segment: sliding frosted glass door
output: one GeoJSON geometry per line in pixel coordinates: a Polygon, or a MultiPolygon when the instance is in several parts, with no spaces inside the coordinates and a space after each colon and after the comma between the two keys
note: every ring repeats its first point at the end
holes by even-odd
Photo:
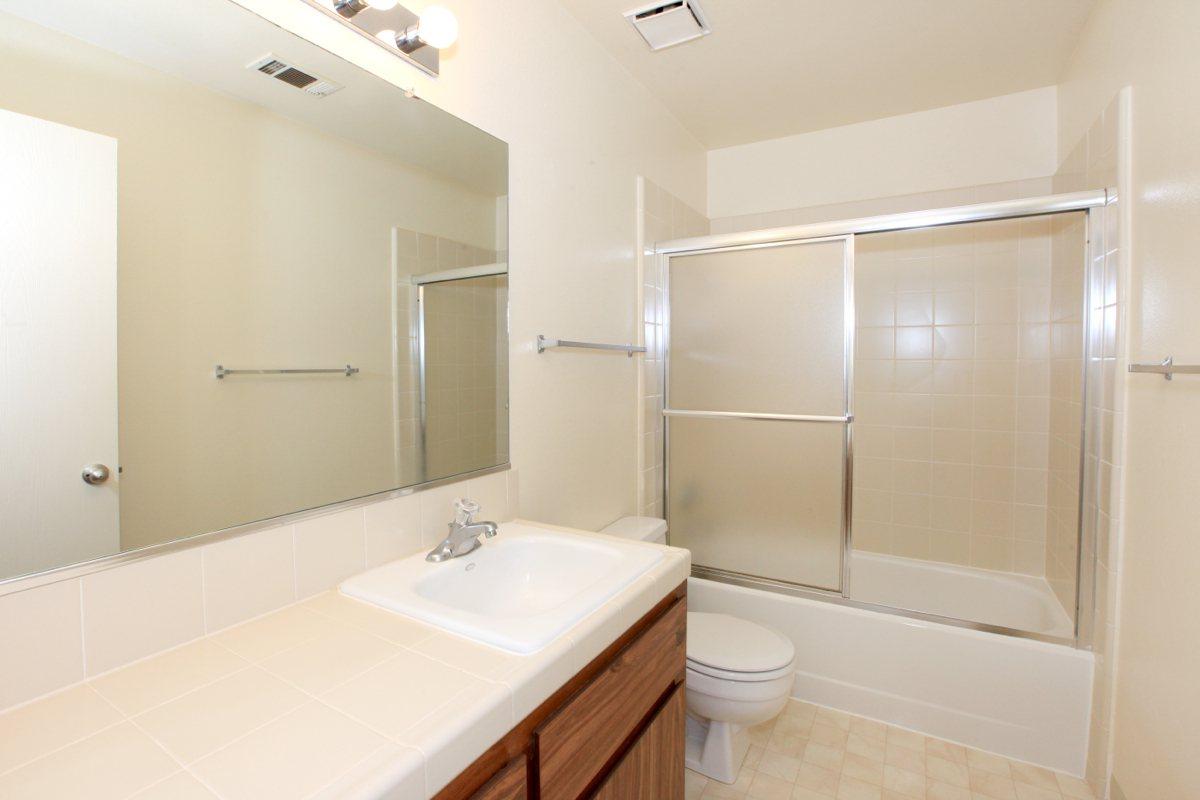
{"type": "Polygon", "coordinates": [[[846,495],[848,318],[851,260],[849,239],[839,239],[674,256],[669,260],[669,326],[667,400],[668,439],[668,512],[672,544],[691,549],[696,566],[788,583],[840,591],[844,550],[846,495]]]}

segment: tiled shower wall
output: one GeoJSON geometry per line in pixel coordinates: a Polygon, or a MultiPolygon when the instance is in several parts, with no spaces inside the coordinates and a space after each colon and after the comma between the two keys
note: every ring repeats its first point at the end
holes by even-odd
{"type": "Polygon", "coordinates": [[[666,276],[661,274],[653,250],[655,243],[677,238],[707,235],[710,231],[709,221],[705,216],[650,181],[639,177],[637,188],[638,243],[640,281],[639,302],[643,322],[640,343],[648,347],[642,362],[642,374],[639,383],[639,399],[642,409],[639,422],[639,461],[638,514],[662,518],[665,512],[662,493],[663,486],[664,428],[662,413],[664,401],[664,368],[663,331],[666,276]]]}
{"type": "Polygon", "coordinates": [[[1095,660],[1091,719],[1086,777],[1097,797],[1106,799],[1111,768],[1111,749],[1117,638],[1118,581],[1121,546],[1122,465],[1124,460],[1123,421],[1126,372],[1127,252],[1122,252],[1122,234],[1128,230],[1128,210],[1122,206],[1121,196],[1128,188],[1130,88],[1120,92],[1063,161],[1053,183],[1056,193],[1099,188],[1117,189],[1105,210],[1103,228],[1091,232],[1089,275],[1091,298],[1087,326],[1090,354],[1086,367],[1087,447],[1084,462],[1082,561],[1086,568],[1080,575],[1080,634],[1091,639],[1095,660]]]}
{"type": "Polygon", "coordinates": [[[1051,217],[1038,217],[858,236],[856,240],[857,343],[855,365],[854,547],[861,549],[1032,575],[1044,574],[1049,415],[1051,318],[1051,217]]]}

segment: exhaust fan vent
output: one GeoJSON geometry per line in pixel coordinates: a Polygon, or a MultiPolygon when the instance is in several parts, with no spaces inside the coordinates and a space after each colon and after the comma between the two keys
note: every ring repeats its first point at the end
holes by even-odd
{"type": "Polygon", "coordinates": [[[672,0],[668,2],[660,2],[623,12],[625,16],[648,44],[651,50],[656,51],[699,38],[709,34],[711,30],[702,11],[695,0],[672,0]]]}
{"type": "Polygon", "coordinates": [[[343,88],[340,84],[310,74],[269,54],[248,65],[247,69],[255,70],[315,96],[322,97],[333,93],[343,88]]]}

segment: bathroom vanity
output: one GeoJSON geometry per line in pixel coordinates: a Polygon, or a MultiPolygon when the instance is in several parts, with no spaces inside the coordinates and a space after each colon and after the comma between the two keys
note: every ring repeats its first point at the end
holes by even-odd
{"type": "Polygon", "coordinates": [[[439,793],[438,799],[515,800],[519,798],[570,800],[585,796],[626,800],[633,798],[682,798],[683,792],[686,626],[686,584],[681,584],[439,793]]]}

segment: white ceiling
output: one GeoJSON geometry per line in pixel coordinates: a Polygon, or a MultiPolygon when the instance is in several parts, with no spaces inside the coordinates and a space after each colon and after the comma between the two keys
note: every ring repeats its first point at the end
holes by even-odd
{"type": "Polygon", "coordinates": [[[621,12],[645,4],[646,0],[560,0],[601,43],[663,102],[706,147],[717,148],[950,105],[1055,84],[1093,5],[1093,0],[699,0],[714,33],[698,40],[652,54],[621,12]]]}

